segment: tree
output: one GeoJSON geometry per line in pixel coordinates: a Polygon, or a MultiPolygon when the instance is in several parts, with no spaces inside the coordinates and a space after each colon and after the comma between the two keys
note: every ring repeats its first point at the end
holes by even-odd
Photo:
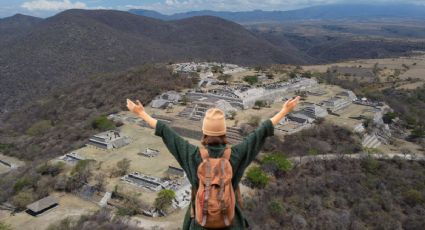
{"type": "Polygon", "coordinates": [[[264,70],[264,67],[260,65],[256,66],[255,65],[254,70],[257,72],[259,72],[264,70]]]}
{"type": "Polygon", "coordinates": [[[253,75],[251,76],[244,76],[243,79],[244,81],[251,85],[253,85],[258,82],[258,76],[253,75]]]}
{"type": "Polygon", "coordinates": [[[171,207],[173,199],[175,199],[175,195],[176,196],[174,191],[169,189],[164,189],[158,193],[158,197],[156,198],[154,203],[154,207],[159,210],[165,211],[170,207],[171,207]]]}
{"type": "Polygon", "coordinates": [[[188,104],[189,100],[187,96],[185,95],[183,95],[181,99],[181,105],[185,105],[184,106],[188,104]]]}
{"type": "Polygon", "coordinates": [[[293,72],[290,72],[289,77],[292,79],[297,77],[297,73],[295,71],[291,71],[293,72]]]}
{"type": "Polygon", "coordinates": [[[53,126],[52,127],[52,122],[49,120],[42,120],[35,123],[28,129],[27,128],[26,134],[30,135],[31,136],[37,136],[42,135],[48,132],[53,126]]]}
{"type": "Polygon", "coordinates": [[[219,80],[220,80],[224,81],[227,86],[229,80],[230,80],[232,76],[229,74],[222,74],[216,78],[219,80]]]}
{"type": "Polygon", "coordinates": [[[141,210],[144,209],[141,202],[140,201],[137,196],[133,194],[129,196],[125,195],[122,196],[125,201],[123,206],[118,208],[117,214],[120,216],[132,216],[136,215],[141,214],[141,210]]]}
{"type": "Polygon", "coordinates": [[[18,211],[23,210],[25,210],[27,205],[35,201],[34,192],[34,190],[32,189],[27,189],[21,191],[12,198],[12,202],[14,206],[15,205],[18,211]]]}
{"type": "Polygon", "coordinates": [[[312,77],[312,73],[309,71],[305,72],[302,74],[302,77],[307,78],[311,78],[312,77]]]}
{"type": "Polygon", "coordinates": [[[216,65],[211,68],[211,72],[216,73],[221,73],[222,75],[223,71],[223,67],[216,65]]]}
{"type": "Polygon", "coordinates": [[[98,191],[103,191],[105,188],[106,181],[105,176],[103,173],[100,173],[98,174],[94,177],[95,181],[95,183],[94,188],[98,191]]]}
{"type": "Polygon", "coordinates": [[[412,132],[411,136],[414,138],[421,138],[425,137],[425,128],[423,126],[419,125],[420,126],[415,127],[413,131],[412,132]]]}
{"type": "Polygon", "coordinates": [[[116,128],[116,127],[113,121],[109,120],[106,116],[101,116],[92,120],[91,124],[92,126],[92,128],[97,129],[103,131],[114,129],[116,128]]]}
{"type": "Polygon", "coordinates": [[[389,113],[384,114],[383,119],[384,123],[389,124],[391,124],[394,118],[395,119],[397,116],[397,114],[393,112],[387,112],[389,113]]]}
{"type": "Polygon", "coordinates": [[[261,108],[261,107],[265,107],[267,103],[265,101],[261,100],[257,100],[256,102],[255,100],[255,106],[257,106],[261,108]]]}
{"type": "Polygon", "coordinates": [[[81,160],[76,164],[71,172],[71,176],[67,179],[66,188],[67,191],[70,192],[76,190],[77,190],[87,183],[92,174],[92,160],[81,160]]]}
{"type": "Polygon", "coordinates": [[[37,168],[37,172],[41,174],[42,175],[50,175],[54,177],[60,173],[61,173],[64,168],[64,165],[66,165],[62,162],[57,162],[53,164],[48,162],[46,162],[37,168]]]}
{"type": "Polygon", "coordinates": [[[124,159],[116,163],[116,169],[114,173],[112,173],[116,176],[124,176],[128,171],[129,170],[131,161],[129,159],[125,158],[124,159]]]}

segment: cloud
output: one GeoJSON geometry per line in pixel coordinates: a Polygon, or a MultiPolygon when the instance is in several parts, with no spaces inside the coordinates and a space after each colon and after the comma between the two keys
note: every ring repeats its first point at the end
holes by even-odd
{"type": "Polygon", "coordinates": [[[77,1],[76,2],[72,2],[69,0],[58,1],[46,0],[35,0],[33,1],[25,2],[20,6],[23,8],[30,11],[35,11],[39,10],[48,11],[56,11],[69,9],[78,8],[87,8],[87,6],[85,3],[77,1]]]}

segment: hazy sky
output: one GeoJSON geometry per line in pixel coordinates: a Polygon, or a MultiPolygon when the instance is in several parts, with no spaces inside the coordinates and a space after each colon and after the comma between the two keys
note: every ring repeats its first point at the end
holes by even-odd
{"type": "Polygon", "coordinates": [[[357,3],[361,2],[382,4],[383,3],[409,3],[425,5],[425,0],[419,0],[356,0],[287,0],[220,0],[0,0],[0,18],[10,16],[19,13],[43,17],[47,17],[64,10],[73,8],[90,9],[111,9],[126,10],[135,8],[139,8],[155,10],[167,14],[196,10],[216,10],[237,11],[261,9],[262,10],[288,10],[318,5],[337,3],[357,3]]]}

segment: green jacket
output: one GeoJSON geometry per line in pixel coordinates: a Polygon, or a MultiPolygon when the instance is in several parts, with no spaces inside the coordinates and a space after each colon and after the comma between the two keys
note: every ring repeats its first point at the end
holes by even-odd
{"type": "MultiPolygon", "coordinates": [[[[163,141],[171,153],[176,159],[182,168],[186,173],[188,179],[193,187],[198,188],[197,167],[202,161],[200,155],[198,146],[193,145],[181,137],[167,125],[159,120],[155,130],[155,135],[162,137],[163,141]]],[[[230,160],[233,170],[233,177],[232,182],[234,189],[238,185],[247,166],[253,161],[260,151],[265,141],[266,137],[274,135],[274,129],[271,121],[266,119],[255,131],[251,133],[240,143],[231,147],[231,156],[230,160]]],[[[232,226],[225,229],[246,229],[248,226],[248,221],[245,219],[239,206],[236,203],[235,218],[232,226]]],[[[190,217],[190,207],[186,214],[183,224],[183,230],[188,230],[205,229],[196,223],[196,220],[190,217]]],[[[216,146],[206,146],[209,151],[210,157],[214,158],[221,157],[226,147],[225,145],[220,145],[216,146]]]]}

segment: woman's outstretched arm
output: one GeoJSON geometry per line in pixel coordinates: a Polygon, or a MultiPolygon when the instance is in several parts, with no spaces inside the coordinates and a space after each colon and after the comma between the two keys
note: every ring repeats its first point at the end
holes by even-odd
{"type": "Polygon", "coordinates": [[[170,152],[176,159],[180,165],[185,171],[188,176],[195,175],[189,171],[193,168],[189,166],[192,158],[196,152],[198,147],[189,143],[188,141],[184,139],[164,123],[153,118],[145,112],[142,104],[138,101],[135,103],[128,99],[127,100],[127,105],[128,109],[140,117],[149,124],[149,126],[155,129],[155,135],[161,137],[167,148],[170,152]]]}
{"type": "Polygon", "coordinates": [[[148,114],[145,111],[144,107],[140,102],[139,100],[135,101],[137,102],[135,103],[129,99],[127,99],[127,107],[130,111],[134,113],[148,123],[150,127],[155,129],[157,124],[157,120],[153,118],[148,114]]]}
{"type": "Polygon", "coordinates": [[[280,120],[282,120],[285,115],[286,115],[294,109],[298,103],[300,96],[295,97],[297,98],[287,100],[284,104],[280,112],[270,119],[272,122],[272,123],[274,126],[278,124],[280,120]]]}
{"type": "Polygon", "coordinates": [[[274,135],[274,127],[283,117],[294,109],[299,101],[299,97],[296,97],[285,102],[280,112],[279,112],[272,118],[268,119],[264,122],[254,131],[244,138],[242,142],[232,147],[232,155],[237,156],[238,160],[238,166],[244,168],[245,168],[253,161],[260,151],[265,142],[265,139],[269,136],[274,135]]]}

